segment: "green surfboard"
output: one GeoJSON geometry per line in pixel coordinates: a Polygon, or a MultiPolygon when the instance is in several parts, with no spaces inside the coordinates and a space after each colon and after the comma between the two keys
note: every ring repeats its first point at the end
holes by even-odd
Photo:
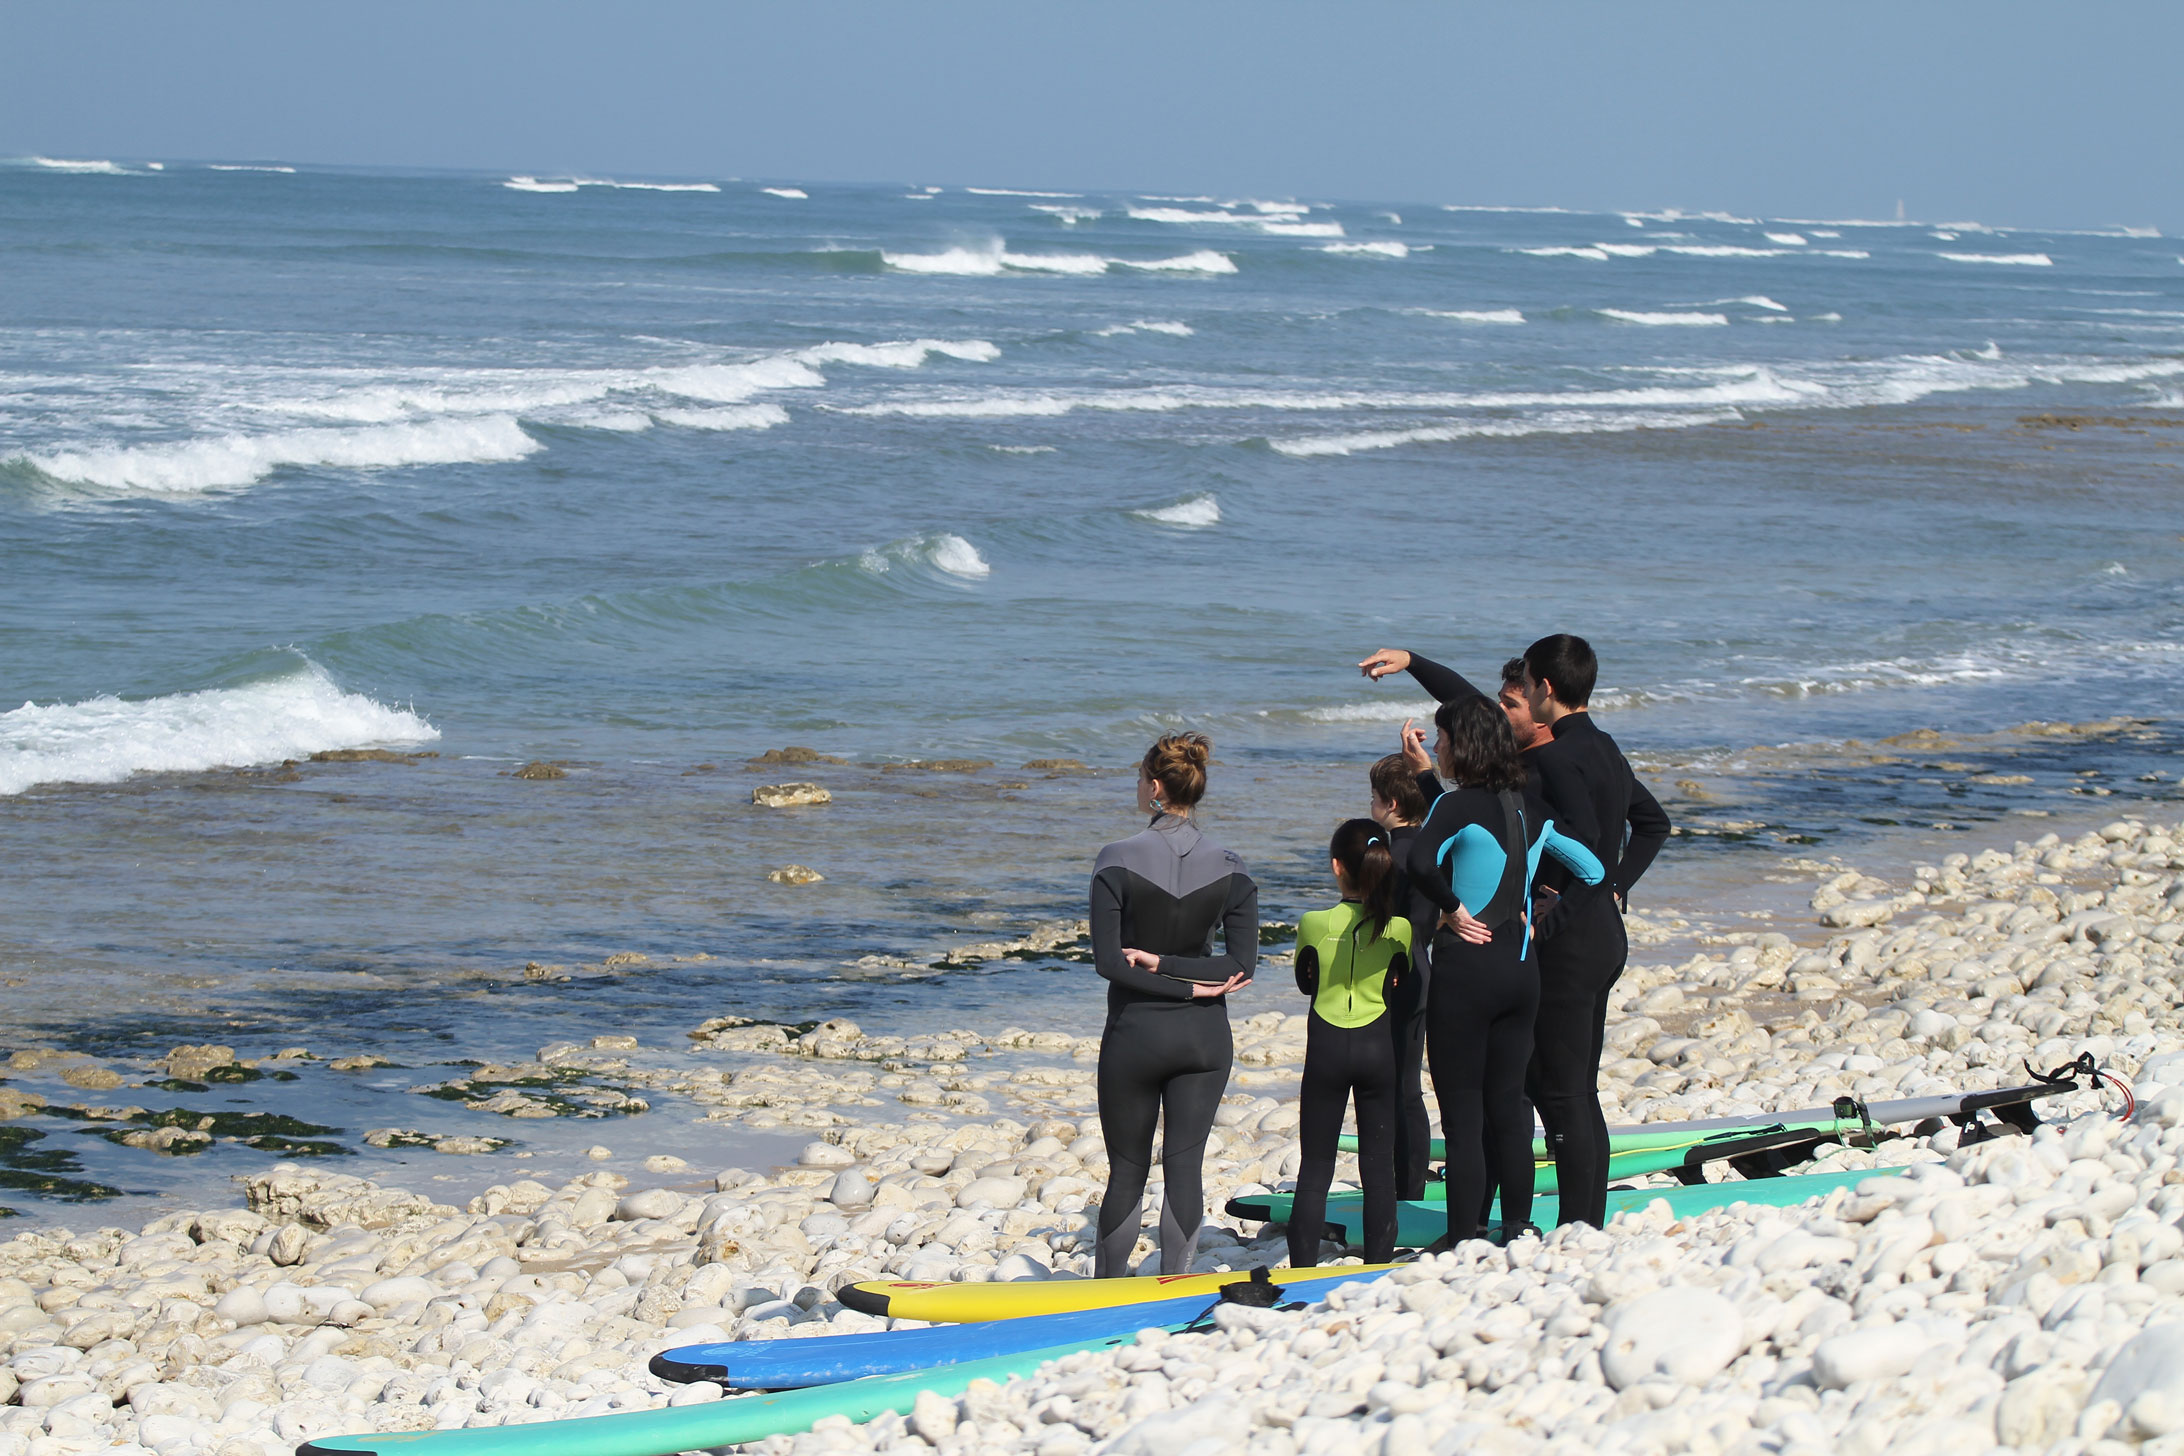
{"type": "MultiPolygon", "coordinates": [[[[1876,1177],[1900,1176],[1900,1169],[1864,1169],[1852,1171],[1739,1180],[1665,1188],[1609,1189],[1607,1196],[1607,1215],[1640,1209],[1657,1200],[1665,1201],[1678,1218],[1741,1202],[1777,1207],[1791,1206],[1876,1177]]],[[[1447,1234],[1446,1203],[1408,1200],[1398,1203],[1397,1246],[1415,1248],[1429,1244],[1447,1234]]],[[[1361,1236],[1362,1194],[1355,1190],[1340,1190],[1330,1195],[1326,1220],[1332,1235],[1352,1242],[1361,1236]]],[[[1278,1223],[1288,1219],[1294,1198],[1285,1192],[1232,1199],[1225,1207],[1229,1216],[1278,1223]]],[[[1552,1228],[1559,1212],[1556,1197],[1549,1195],[1534,1197],[1533,1222],[1552,1228]]]]}

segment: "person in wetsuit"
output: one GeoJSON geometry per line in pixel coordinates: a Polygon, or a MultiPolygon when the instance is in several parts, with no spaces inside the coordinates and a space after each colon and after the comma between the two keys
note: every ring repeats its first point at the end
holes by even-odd
{"type": "MultiPolygon", "coordinates": [[[[1613,740],[1593,723],[1585,709],[1597,677],[1597,658],[1583,638],[1557,633],[1526,648],[1521,679],[1513,681],[1507,666],[1499,699],[1513,724],[1546,725],[1552,739],[1523,753],[1527,776],[1546,812],[1599,859],[1607,874],[1598,890],[1572,889],[1565,875],[1551,867],[1534,891],[1542,994],[1537,1048],[1528,1081],[1556,1161],[1562,1222],[1603,1223],[1610,1147],[1596,1087],[1609,994],[1628,956],[1622,918],[1630,891],[1671,833],[1670,821],[1650,791],[1637,781],[1613,740]]],[[[1401,649],[1380,649],[1359,666],[1373,680],[1405,670],[1443,704],[1482,694],[1454,670],[1401,649]]]]}
{"type": "Polygon", "coordinates": [[[1146,830],[1101,849],[1090,889],[1091,937],[1097,971],[1110,985],[1097,1074],[1098,1111],[1111,1168],[1097,1223],[1095,1277],[1124,1276],[1139,1234],[1139,1211],[1148,1178],[1156,1126],[1163,1123],[1164,1197],[1159,1236],[1161,1274],[1188,1273],[1203,1215],[1202,1153],[1231,1069],[1232,1045],[1225,996],[1250,983],[1258,950],[1257,891],[1239,856],[1206,838],[1192,820],[1205,788],[1211,745],[1203,734],[1164,735],[1145,754],[1138,782],[1138,808],[1153,817],[1146,830]],[[1212,954],[1215,930],[1222,935],[1224,954],[1212,954]]]}
{"type": "Polygon", "coordinates": [[[1344,1113],[1354,1099],[1363,1203],[1363,1254],[1368,1264],[1393,1260],[1397,1225],[1395,1144],[1400,1070],[1390,1048],[1399,1042],[1412,925],[1402,913],[1407,890],[1395,863],[1388,831],[1370,819],[1352,819],[1338,827],[1330,844],[1330,869],[1343,899],[1331,909],[1306,913],[1299,921],[1295,973],[1298,989],[1311,999],[1300,1101],[1301,1157],[1288,1231],[1290,1266],[1316,1266],[1344,1113]]]}
{"type": "Polygon", "coordinates": [[[1531,1228],[1533,1110],[1525,1089],[1540,993],[1528,912],[1529,887],[1541,852],[1553,853],[1578,874],[1599,877],[1600,865],[1583,847],[1527,815],[1514,733],[1500,708],[1476,693],[1436,709],[1436,754],[1441,774],[1452,786],[1435,800],[1410,850],[1409,877],[1442,912],[1432,948],[1433,988],[1428,1011],[1428,1051],[1446,1142],[1448,1242],[1481,1236],[1489,1185],[1500,1188],[1504,1237],[1531,1228]]]}
{"type": "Polygon", "coordinates": [[[1421,790],[1417,770],[1399,752],[1376,761],[1370,769],[1371,819],[1388,832],[1395,872],[1402,884],[1402,912],[1411,929],[1410,950],[1411,968],[1399,1012],[1390,1022],[1397,1078],[1394,1166],[1398,1199],[1423,1199],[1430,1165],[1431,1126],[1423,1092],[1423,1066],[1431,971],[1427,951],[1440,913],[1423,892],[1410,885],[1407,870],[1410,843],[1415,839],[1430,800],[1421,790]]]}
{"type": "Polygon", "coordinates": [[[1670,821],[1652,794],[1638,781],[1614,739],[1599,727],[1586,708],[1597,677],[1596,655],[1583,638],[1557,633],[1527,647],[1525,695],[1533,718],[1547,725],[1554,739],[1534,754],[1543,796],[1560,827],[1591,850],[1605,870],[1596,887],[1554,875],[1545,882],[1560,893],[1550,904],[1543,901],[1538,921],[1541,1006],[1530,1084],[1557,1163],[1562,1222],[1604,1223],[1611,1143],[1597,1093],[1609,993],[1625,967],[1629,949],[1623,918],[1632,889],[1671,833],[1670,821]]]}

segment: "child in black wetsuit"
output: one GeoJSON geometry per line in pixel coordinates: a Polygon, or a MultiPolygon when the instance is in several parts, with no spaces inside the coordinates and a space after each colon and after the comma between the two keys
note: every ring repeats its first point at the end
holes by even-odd
{"type": "Polygon", "coordinates": [[[1398,1069],[1391,1053],[1392,1026],[1401,1021],[1411,938],[1388,832],[1372,820],[1356,819],[1339,826],[1330,845],[1331,871],[1343,898],[1335,907],[1303,915],[1298,926],[1297,988],[1311,998],[1301,1097],[1301,1161],[1288,1234],[1291,1267],[1316,1265],[1344,1111],[1355,1098],[1364,1200],[1362,1242],[1367,1263],[1392,1261],[1396,1234],[1395,1133],[1398,1069]]]}
{"type": "Polygon", "coordinates": [[[1398,1075],[1395,1147],[1395,1172],[1398,1198],[1409,1200],[1423,1199],[1430,1165],[1431,1125],[1423,1093],[1422,1075],[1431,974],[1428,950],[1439,914],[1425,893],[1411,885],[1404,867],[1429,805],[1416,767],[1399,752],[1376,761],[1370,770],[1371,816],[1388,834],[1397,872],[1403,881],[1403,912],[1411,927],[1411,971],[1405,1014],[1393,1019],[1390,1026],[1398,1075]]]}

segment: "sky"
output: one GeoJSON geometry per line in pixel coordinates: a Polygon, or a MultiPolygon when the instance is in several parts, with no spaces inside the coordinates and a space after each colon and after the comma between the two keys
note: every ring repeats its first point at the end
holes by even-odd
{"type": "Polygon", "coordinates": [[[1889,217],[2043,226],[2151,225],[2184,232],[2184,4],[2145,0],[2071,6],[2005,0],[1801,5],[1758,0],[1527,0],[1489,5],[1425,0],[1100,0],[986,0],[571,3],[567,0],[376,0],[370,4],[0,0],[0,155],[261,161],[368,166],[1200,192],[1354,200],[1731,211],[1779,217],[1889,217]]]}

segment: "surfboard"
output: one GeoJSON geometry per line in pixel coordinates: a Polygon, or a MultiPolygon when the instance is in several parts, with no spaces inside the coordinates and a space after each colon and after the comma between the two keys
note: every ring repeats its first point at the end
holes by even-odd
{"type": "MultiPolygon", "coordinates": [[[[1885,1168],[1725,1181],[1684,1186],[1608,1190],[1607,1216],[1643,1208],[1656,1200],[1664,1201],[1678,1218],[1740,1202],[1786,1207],[1879,1177],[1900,1176],[1902,1169],[1885,1168]]],[[[1410,1248],[1424,1247],[1447,1234],[1446,1203],[1406,1200],[1398,1203],[1397,1245],[1410,1248]]],[[[1340,1190],[1330,1196],[1326,1220],[1331,1236],[1353,1242],[1361,1236],[1362,1194],[1355,1190],[1340,1190]]],[[[1283,1192],[1231,1199],[1224,1210],[1233,1217],[1279,1223],[1288,1220],[1294,1196],[1283,1192]]],[[[1558,1217],[1558,1201],[1551,1194],[1534,1199],[1532,1222],[1551,1228],[1558,1217]]],[[[1492,1217],[1500,1217],[1498,1201],[1492,1217]]]]}
{"type": "MultiPolygon", "coordinates": [[[[1177,1329],[1207,1317],[1221,1302],[1220,1295],[1202,1293],[1135,1304],[1008,1319],[846,1335],[733,1341],[676,1347],[652,1357],[651,1372],[676,1383],[711,1380],[733,1389],[783,1390],[938,1367],[1154,1327],[1177,1329]]],[[[1316,1302],[1340,1285],[1378,1280],[1385,1270],[1369,1270],[1306,1280],[1274,1279],[1284,1304],[1316,1302]]]]}
{"type": "Polygon", "coordinates": [[[907,1412],[924,1390],[950,1397],[962,1393],[974,1380],[1005,1381],[1030,1375],[1047,1362],[1087,1350],[1114,1348],[1135,1342],[1135,1331],[943,1367],[766,1395],[751,1395],[679,1407],[505,1426],[317,1437],[296,1447],[296,1456],[654,1456],[733,1445],[808,1430],[820,1418],[839,1414],[858,1424],[888,1411],[907,1412]]]}
{"type": "MultiPolygon", "coordinates": [[[[876,1281],[845,1285],[836,1296],[844,1306],[870,1314],[943,1323],[985,1321],[1136,1304],[1191,1295],[1216,1295],[1224,1284],[1251,1280],[1254,1271],[1243,1269],[1209,1274],[991,1283],[876,1281]]],[[[1393,1265],[1361,1265],[1269,1270],[1276,1283],[1349,1275],[1393,1265]]]]}

